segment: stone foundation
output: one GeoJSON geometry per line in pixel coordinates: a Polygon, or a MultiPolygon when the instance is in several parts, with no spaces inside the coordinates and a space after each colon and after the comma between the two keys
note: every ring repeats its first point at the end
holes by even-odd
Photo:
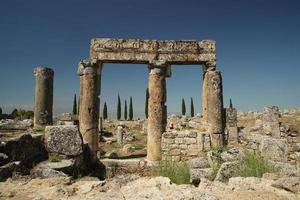
{"type": "Polygon", "coordinates": [[[164,160],[183,161],[191,159],[197,157],[199,157],[202,152],[210,150],[210,137],[208,133],[200,132],[195,131],[197,130],[185,130],[181,131],[165,132],[162,136],[162,159],[164,160]]]}

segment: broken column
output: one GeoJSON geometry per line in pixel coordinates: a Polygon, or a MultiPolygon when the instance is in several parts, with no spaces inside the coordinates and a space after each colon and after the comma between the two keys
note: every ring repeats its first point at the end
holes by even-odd
{"type": "Polygon", "coordinates": [[[225,109],[226,113],[226,127],[228,134],[228,139],[231,141],[237,141],[238,143],[238,138],[239,138],[238,134],[237,121],[237,109],[233,107],[231,100],[230,101],[230,107],[225,109]]]}
{"type": "Polygon", "coordinates": [[[202,98],[202,106],[203,118],[207,124],[207,129],[210,134],[211,138],[211,144],[213,147],[218,146],[222,146],[224,142],[224,129],[223,106],[223,100],[222,81],[221,72],[214,70],[206,70],[204,73],[203,83],[202,98]]]}
{"type": "Polygon", "coordinates": [[[149,77],[149,98],[148,111],[147,144],[147,161],[157,161],[161,160],[161,141],[162,135],[165,130],[166,122],[165,124],[166,118],[166,109],[165,105],[166,99],[166,81],[165,79],[166,75],[166,71],[167,65],[164,63],[160,64],[150,64],[149,69],[150,70],[149,77]]]}
{"type": "Polygon", "coordinates": [[[266,135],[271,135],[276,138],[280,138],[280,134],[279,119],[280,114],[279,113],[279,108],[276,106],[273,106],[269,107],[265,107],[263,113],[262,119],[263,125],[263,130],[266,135]]]}
{"type": "Polygon", "coordinates": [[[98,151],[98,140],[99,126],[98,128],[99,120],[99,101],[100,89],[99,78],[102,66],[98,64],[93,64],[87,61],[83,60],[84,61],[80,61],[78,68],[78,72],[77,72],[80,77],[80,103],[79,120],[79,124],[80,132],[83,138],[84,143],[88,144],[91,151],[95,153],[98,151]]]}
{"type": "Polygon", "coordinates": [[[35,93],[34,114],[34,127],[38,128],[39,127],[52,124],[52,120],[53,98],[53,82],[54,72],[52,69],[44,67],[36,67],[34,70],[35,80],[36,84],[35,85],[35,93]]]}

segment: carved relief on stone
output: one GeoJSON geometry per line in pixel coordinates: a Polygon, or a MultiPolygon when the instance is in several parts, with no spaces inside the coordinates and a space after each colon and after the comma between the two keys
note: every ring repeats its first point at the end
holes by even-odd
{"type": "Polygon", "coordinates": [[[158,43],[159,49],[158,47],[158,52],[165,53],[175,53],[179,52],[188,53],[199,53],[199,50],[197,42],[193,41],[179,41],[169,40],[167,41],[158,41],[158,43]]]}
{"type": "Polygon", "coordinates": [[[157,43],[156,40],[150,40],[130,39],[93,39],[92,42],[92,48],[96,51],[101,51],[99,50],[106,51],[124,51],[128,50],[135,51],[156,51],[157,47],[157,43]]]}

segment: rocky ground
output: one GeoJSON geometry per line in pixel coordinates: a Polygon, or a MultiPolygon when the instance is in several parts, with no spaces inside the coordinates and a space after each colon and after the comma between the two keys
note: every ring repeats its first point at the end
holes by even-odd
{"type": "MultiPolygon", "coordinates": [[[[32,121],[28,120],[22,121],[4,120],[0,121],[0,182],[0,199],[10,199],[25,200],[34,199],[38,200],[63,199],[205,199],[213,200],[218,199],[300,199],[300,167],[299,163],[300,157],[300,110],[282,110],[278,119],[278,124],[271,123],[271,128],[278,128],[279,139],[274,137],[274,133],[266,131],[264,113],[254,112],[238,113],[238,123],[239,141],[229,141],[228,147],[222,151],[206,149],[194,159],[186,162],[191,176],[189,181],[193,184],[185,184],[177,185],[168,178],[153,175],[144,159],[146,155],[146,130],[147,124],[146,120],[126,121],[105,120],[102,125],[103,130],[99,144],[101,148],[101,161],[106,167],[106,179],[103,179],[103,170],[94,170],[99,168],[99,163],[92,163],[89,155],[85,150],[77,129],[72,125],[54,127],[46,129],[46,133],[32,129],[32,121]],[[238,162],[244,159],[246,150],[258,151],[264,156],[270,159],[270,163],[279,170],[263,174],[262,178],[250,177],[234,177],[238,162]],[[60,162],[50,161],[55,158],[60,162]],[[58,154],[58,158],[50,156],[58,154]],[[214,169],[217,163],[218,168],[214,169]]],[[[196,130],[205,131],[205,125],[202,121],[200,115],[194,117],[178,116],[173,115],[168,118],[168,131],[177,132],[192,132],[196,130]]],[[[57,124],[70,122],[62,122],[58,120],[57,124]]]]}
{"type": "Polygon", "coordinates": [[[300,194],[296,194],[273,186],[275,181],[267,179],[253,178],[254,177],[244,178],[238,177],[229,179],[228,184],[216,181],[212,182],[204,178],[198,187],[189,184],[185,185],[180,185],[172,184],[168,178],[162,177],[141,177],[134,175],[128,175],[126,176],[116,177],[112,179],[104,181],[100,181],[96,178],[86,177],[76,180],[64,177],[56,177],[44,179],[24,179],[12,180],[10,179],[5,182],[0,183],[0,199],[31,200],[53,200],[68,199],[73,200],[86,199],[127,200],[135,200],[152,199],[163,200],[167,199],[204,200],[215,200],[219,199],[230,200],[234,199],[247,200],[252,199],[271,200],[296,200],[300,198],[300,194]]]}

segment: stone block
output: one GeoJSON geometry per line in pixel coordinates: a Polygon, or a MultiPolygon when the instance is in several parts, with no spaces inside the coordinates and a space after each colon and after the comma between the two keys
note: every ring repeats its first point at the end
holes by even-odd
{"type": "Polygon", "coordinates": [[[261,142],[260,147],[260,151],[263,156],[268,158],[274,161],[285,162],[287,162],[288,154],[288,143],[286,139],[277,139],[267,136],[263,136],[261,142]]]}
{"type": "Polygon", "coordinates": [[[182,138],[175,138],[175,143],[180,144],[184,142],[184,139],[182,138]]]}
{"type": "Polygon", "coordinates": [[[196,144],[197,143],[197,139],[195,138],[184,138],[184,143],[189,144],[196,144]]]}
{"type": "Polygon", "coordinates": [[[83,151],[83,143],[80,132],[79,131],[77,126],[73,125],[64,125],[60,126],[47,126],[45,130],[45,142],[48,152],[52,153],[63,154],[69,156],[76,156],[80,155],[83,151]]]}

